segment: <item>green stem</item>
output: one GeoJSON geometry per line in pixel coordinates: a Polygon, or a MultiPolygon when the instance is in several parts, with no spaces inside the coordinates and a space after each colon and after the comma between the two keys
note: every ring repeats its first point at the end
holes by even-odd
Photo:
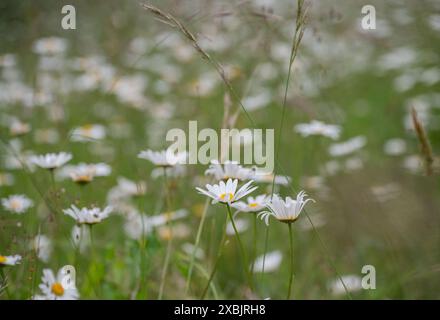
{"type": "Polygon", "coordinates": [[[202,300],[204,299],[213,279],[214,276],[217,270],[219,260],[221,258],[225,243],[226,239],[226,233],[227,227],[228,215],[226,215],[222,236],[219,246],[216,259],[214,263],[213,269],[208,279],[208,282],[202,294],[201,299],[202,300]]]}
{"type": "MultiPolygon", "coordinates": [[[[170,217],[167,217],[167,228],[168,226],[170,232],[170,236],[167,245],[163,271],[162,269],[160,288],[159,291],[158,300],[161,300],[163,297],[163,293],[165,284],[166,276],[168,270],[171,253],[172,247],[172,238],[173,240],[172,230],[170,224],[170,217]]],[[[164,183],[166,195],[166,215],[168,215],[170,211],[171,204],[168,186],[168,181],[167,176],[166,167],[163,168],[164,172],[164,183]]]]}
{"type": "Polygon", "coordinates": [[[294,276],[294,247],[293,240],[292,227],[291,223],[288,223],[289,232],[290,246],[290,270],[289,283],[287,295],[287,300],[290,300],[291,294],[292,285],[294,276]]]}
{"type": "Polygon", "coordinates": [[[198,249],[201,236],[204,225],[208,207],[209,205],[209,199],[207,199],[205,203],[204,209],[198,229],[194,246],[193,253],[192,251],[189,267],[186,281],[185,292],[185,296],[186,296],[189,290],[192,274],[193,269],[195,261],[195,256],[198,249]]]}
{"type": "Polygon", "coordinates": [[[235,224],[230,207],[230,206],[227,202],[227,208],[230,220],[234,230],[237,241],[238,242],[242,257],[242,260],[244,265],[244,269],[249,282],[249,286],[253,291],[253,286],[252,279],[249,272],[249,267],[247,259],[242,242],[235,224]]]}
{"type": "Polygon", "coordinates": [[[257,214],[255,213],[252,215],[254,216],[253,227],[253,259],[251,265],[251,276],[253,276],[254,270],[254,266],[257,254],[257,214]]]}

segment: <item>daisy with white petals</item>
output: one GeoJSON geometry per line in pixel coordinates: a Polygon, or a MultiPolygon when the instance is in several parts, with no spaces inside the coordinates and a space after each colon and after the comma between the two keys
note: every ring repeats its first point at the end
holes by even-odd
{"type": "Polygon", "coordinates": [[[247,180],[255,178],[255,170],[251,168],[245,168],[241,166],[238,162],[234,161],[230,161],[228,160],[221,164],[216,160],[212,160],[210,165],[204,174],[213,176],[216,180],[220,180],[237,179],[241,181],[247,180]]]}
{"type": "Polygon", "coordinates": [[[305,123],[297,124],[294,129],[300,134],[304,137],[307,137],[313,135],[319,135],[330,138],[336,141],[339,137],[341,129],[340,126],[336,125],[326,124],[320,121],[313,120],[309,123],[305,123]]]}
{"type": "Polygon", "coordinates": [[[69,153],[63,152],[55,154],[55,153],[44,154],[46,155],[32,156],[30,159],[31,163],[32,163],[42,168],[46,169],[53,170],[62,166],[72,159],[72,155],[69,153]]]}
{"type": "Polygon", "coordinates": [[[90,209],[85,207],[81,209],[77,208],[74,204],[69,208],[62,211],[66,214],[70,216],[76,220],[77,224],[82,224],[93,225],[101,222],[108,217],[111,212],[112,212],[112,208],[108,206],[102,210],[103,209],[97,208],[92,208],[90,209]]]}
{"type": "Polygon", "coordinates": [[[142,151],[138,154],[138,158],[143,159],[149,160],[151,162],[155,165],[161,167],[171,167],[177,164],[185,164],[187,156],[187,152],[176,153],[170,150],[155,151],[149,150],[142,151]]]}
{"type": "Polygon", "coordinates": [[[51,269],[43,269],[42,283],[38,286],[42,292],[42,295],[37,295],[32,298],[35,300],[75,300],[79,299],[79,293],[76,287],[75,282],[75,275],[73,267],[69,266],[65,266],[59,270],[56,277],[51,269]]]}
{"type": "Polygon", "coordinates": [[[259,195],[255,197],[255,198],[251,196],[246,199],[246,202],[242,201],[238,201],[232,204],[232,207],[236,209],[241,212],[258,212],[265,208],[267,201],[267,195],[263,194],[264,195],[259,195]]]}
{"type": "Polygon", "coordinates": [[[7,198],[3,198],[1,201],[4,208],[4,209],[17,214],[22,214],[26,212],[27,210],[33,206],[33,201],[24,195],[12,195],[7,198]]]}
{"type": "Polygon", "coordinates": [[[20,264],[22,258],[20,255],[6,256],[0,255],[0,267],[5,266],[13,266],[15,265],[20,264]]]}
{"type": "Polygon", "coordinates": [[[213,199],[212,203],[214,204],[218,202],[222,203],[231,204],[239,200],[252,192],[258,188],[258,187],[250,185],[254,182],[252,180],[247,183],[237,190],[238,180],[228,179],[226,183],[224,181],[220,181],[219,184],[209,185],[211,184],[206,184],[206,190],[198,187],[196,189],[199,193],[207,196],[213,199]]]}
{"type": "Polygon", "coordinates": [[[307,195],[303,190],[297,196],[295,200],[289,197],[284,200],[282,198],[275,194],[272,198],[267,204],[266,207],[270,210],[260,213],[259,216],[264,219],[267,225],[269,224],[269,217],[272,216],[276,218],[279,221],[286,223],[288,226],[289,231],[290,253],[290,276],[288,284],[287,300],[289,300],[291,295],[291,291],[293,278],[293,271],[294,267],[293,262],[293,255],[294,247],[293,242],[292,227],[292,223],[296,221],[307,203],[314,200],[310,198],[306,199],[307,195]]]}
{"type": "MultiPolygon", "coordinates": [[[[238,242],[243,262],[243,267],[247,277],[251,289],[253,289],[253,285],[252,278],[249,272],[246,254],[239,235],[239,232],[233,218],[231,210],[231,204],[237,201],[251,193],[258,187],[252,186],[253,180],[249,181],[237,190],[238,180],[227,179],[226,183],[222,180],[217,184],[212,185],[208,184],[206,186],[206,190],[201,188],[195,188],[199,193],[213,199],[211,204],[220,203],[226,204],[228,216],[238,242]]],[[[228,223],[225,220],[225,227],[221,242],[218,249],[221,251],[225,244],[226,235],[228,223]]],[[[204,297],[210,284],[210,282],[213,277],[216,269],[214,268],[208,282],[202,295],[202,299],[204,297]]],[[[218,260],[221,254],[219,253],[217,257],[218,260]]]]}
{"type": "Polygon", "coordinates": [[[289,224],[297,220],[300,214],[307,203],[314,200],[310,198],[306,199],[307,195],[303,190],[297,196],[296,200],[288,197],[284,200],[282,198],[275,194],[272,198],[267,204],[266,206],[270,211],[265,211],[259,214],[260,218],[265,220],[266,225],[269,225],[269,217],[272,216],[278,220],[289,224]]]}

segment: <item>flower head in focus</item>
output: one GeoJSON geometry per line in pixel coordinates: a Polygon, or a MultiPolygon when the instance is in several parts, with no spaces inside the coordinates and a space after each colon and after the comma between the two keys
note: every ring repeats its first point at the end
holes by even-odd
{"type": "Polygon", "coordinates": [[[212,203],[222,202],[221,203],[231,204],[239,200],[252,192],[258,188],[257,186],[251,186],[253,182],[252,180],[248,182],[237,190],[238,183],[237,179],[233,180],[228,178],[227,182],[221,181],[217,184],[212,185],[208,184],[206,186],[206,190],[198,187],[196,189],[199,193],[207,196],[213,199],[212,203]]]}

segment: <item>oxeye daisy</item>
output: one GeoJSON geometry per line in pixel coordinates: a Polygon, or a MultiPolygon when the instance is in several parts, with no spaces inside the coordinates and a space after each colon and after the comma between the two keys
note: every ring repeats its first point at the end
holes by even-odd
{"type": "Polygon", "coordinates": [[[320,121],[313,120],[309,123],[302,123],[295,126],[295,131],[299,133],[304,137],[315,135],[319,135],[323,136],[328,137],[335,140],[339,138],[340,133],[341,129],[339,125],[334,125],[326,124],[320,121]]]}
{"type": "Polygon", "coordinates": [[[213,199],[212,204],[219,202],[222,203],[231,204],[239,200],[252,192],[259,187],[251,186],[253,180],[250,181],[237,190],[238,180],[227,179],[227,182],[221,181],[217,184],[212,185],[208,184],[206,186],[206,190],[198,187],[196,189],[199,193],[207,196],[213,199]]]}
{"type": "Polygon", "coordinates": [[[53,170],[62,166],[66,163],[72,159],[72,155],[70,153],[62,152],[60,153],[54,154],[56,153],[51,153],[43,155],[35,156],[30,157],[30,162],[42,168],[53,170]]]}
{"type": "MultiPolygon", "coordinates": [[[[231,224],[236,236],[237,241],[239,245],[240,250],[243,261],[243,266],[251,289],[253,288],[252,279],[248,269],[246,253],[242,244],[237,227],[234,221],[231,210],[230,205],[251,193],[258,187],[252,186],[253,180],[249,181],[237,190],[238,179],[233,180],[229,178],[226,183],[222,180],[217,184],[212,185],[208,184],[206,186],[206,190],[201,188],[195,188],[199,193],[207,196],[212,199],[213,204],[218,202],[226,204],[227,210],[227,215],[226,219],[230,219],[231,224]]],[[[227,224],[226,220],[223,235],[219,248],[219,253],[216,259],[219,259],[223,247],[225,243],[227,228],[227,224]]],[[[214,275],[216,269],[214,268],[208,282],[202,295],[204,298],[211,280],[214,275]]]]}
{"type": "Polygon", "coordinates": [[[315,201],[311,198],[305,199],[308,195],[302,190],[297,196],[295,200],[289,197],[284,200],[279,196],[275,194],[272,198],[266,205],[269,211],[265,211],[259,214],[260,218],[265,220],[265,222],[268,226],[269,222],[269,217],[272,216],[278,220],[287,223],[291,223],[297,220],[305,205],[310,201],[315,201]]]}
{"type": "Polygon", "coordinates": [[[212,160],[210,166],[205,172],[206,175],[211,175],[217,180],[222,180],[226,181],[229,179],[247,180],[255,178],[255,170],[250,168],[245,168],[241,166],[238,162],[234,161],[225,161],[222,165],[216,160],[212,160]]]}
{"type": "Polygon", "coordinates": [[[20,255],[6,256],[0,255],[0,267],[5,266],[13,266],[15,265],[20,264],[22,258],[20,255]]]}
{"type": "Polygon", "coordinates": [[[33,201],[24,195],[12,195],[7,198],[3,198],[1,201],[4,208],[5,209],[9,211],[17,214],[21,214],[27,211],[27,210],[33,206],[33,201]]]}
{"type": "Polygon", "coordinates": [[[142,151],[138,154],[138,158],[143,159],[149,160],[151,162],[156,166],[163,167],[171,167],[177,164],[183,164],[186,162],[187,154],[186,152],[177,153],[173,152],[169,149],[160,151],[153,151],[149,149],[148,150],[142,151]]]}
{"type": "Polygon", "coordinates": [[[276,194],[268,202],[266,206],[270,211],[265,211],[259,214],[260,217],[265,220],[267,226],[269,223],[269,217],[272,216],[278,220],[287,224],[289,230],[290,254],[290,275],[287,296],[288,301],[291,295],[291,291],[293,276],[293,271],[294,267],[293,262],[293,251],[294,247],[293,244],[292,223],[296,221],[307,203],[314,200],[310,198],[306,199],[307,195],[304,191],[300,191],[295,200],[289,197],[284,200],[276,194]]]}
{"type": "Polygon", "coordinates": [[[89,164],[81,163],[77,165],[65,166],[60,173],[60,176],[65,177],[69,177],[75,182],[79,184],[86,184],[92,181],[95,177],[106,176],[111,175],[111,167],[105,163],[89,164]]]}
{"type": "Polygon", "coordinates": [[[268,196],[264,194],[263,195],[259,195],[254,198],[255,197],[249,196],[246,200],[246,202],[242,201],[238,201],[232,204],[231,206],[241,212],[256,212],[260,211],[265,208],[267,201],[268,196]]]}
{"type": "Polygon", "coordinates": [[[75,300],[79,299],[79,294],[75,284],[75,276],[74,271],[72,274],[73,267],[65,266],[59,270],[56,277],[51,269],[43,269],[42,283],[38,286],[42,292],[42,295],[38,295],[32,298],[35,300],[75,300]]]}
{"type": "Polygon", "coordinates": [[[102,222],[106,218],[107,218],[112,211],[112,208],[108,206],[102,210],[103,209],[97,208],[92,208],[90,209],[85,207],[81,209],[77,208],[74,204],[69,208],[62,211],[66,214],[70,216],[76,220],[77,224],[82,224],[93,225],[102,222]]]}
{"type": "Polygon", "coordinates": [[[104,139],[106,136],[106,130],[104,126],[103,125],[95,124],[87,124],[80,127],[75,128],[72,132],[71,135],[71,139],[72,141],[81,142],[100,140],[104,139]]]}

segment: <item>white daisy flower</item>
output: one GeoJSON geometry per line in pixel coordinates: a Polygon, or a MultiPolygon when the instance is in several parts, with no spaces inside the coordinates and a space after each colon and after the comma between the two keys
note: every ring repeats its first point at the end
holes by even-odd
{"type": "Polygon", "coordinates": [[[0,255],[0,267],[3,266],[13,266],[19,264],[20,264],[22,257],[19,255],[8,256],[4,256],[0,255]]]}
{"type": "Polygon", "coordinates": [[[27,123],[25,123],[19,120],[19,119],[15,119],[10,123],[9,128],[10,134],[13,136],[18,136],[23,135],[31,131],[31,126],[27,123]]]}
{"type": "Polygon", "coordinates": [[[42,168],[53,170],[62,166],[66,163],[72,159],[72,155],[70,153],[62,152],[60,153],[54,154],[56,153],[51,153],[43,155],[35,156],[30,157],[30,162],[42,168]]]}
{"type": "Polygon", "coordinates": [[[286,186],[290,183],[292,177],[280,175],[276,175],[274,180],[274,174],[272,173],[263,172],[263,171],[257,169],[256,172],[255,179],[253,179],[257,182],[266,183],[272,184],[274,182],[276,186],[277,185],[281,185],[286,186]]]}
{"type": "Polygon", "coordinates": [[[71,134],[71,141],[80,142],[84,142],[104,139],[106,136],[106,129],[103,125],[95,124],[87,124],[82,126],[74,129],[71,134]]]}
{"type": "Polygon", "coordinates": [[[278,251],[275,251],[269,252],[264,255],[259,256],[255,261],[253,265],[253,270],[255,273],[259,273],[263,272],[263,263],[264,265],[264,272],[266,273],[273,272],[278,270],[281,264],[283,256],[281,252],[281,251],[276,250],[278,251]]]}
{"type": "Polygon", "coordinates": [[[42,292],[42,295],[37,295],[32,298],[35,300],[75,300],[79,299],[79,293],[76,287],[74,279],[75,275],[69,274],[73,268],[67,268],[70,266],[65,266],[59,270],[55,278],[53,271],[49,269],[43,269],[42,283],[38,286],[42,292]]]}
{"type": "Polygon", "coordinates": [[[148,160],[157,166],[164,167],[171,167],[177,164],[185,164],[187,156],[187,152],[175,153],[169,149],[160,151],[153,151],[149,149],[148,150],[142,151],[138,154],[138,158],[144,159],[148,160]]]}
{"type": "MultiPolygon", "coordinates": [[[[247,230],[249,226],[249,222],[247,220],[243,219],[234,219],[235,226],[237,230],[238,233],[242,233],[246,231],[247,230]]],[[[226,229],[226,234],[229,236],[231,236],[235,234],[235,232],[233,224],[230,222],[228,222],[226,229]]]]}
{"type": "Polygon", "coordinates": [[[138,197],[143,195],[146,193],[147,187],[145,181],[132,181],[128,179],[123,177],[118,177],[118,184],[114,187],[110,189],[107,196],[107,200],[109,204],[114,205],[119,205],[127,200],[132,197],[138,197]]]}
{"type": "Polygon", "coordinates": [[[363,136],[358,136],[341,143],[333,144],[330,146],[328,150],[330,155],[335,157],[347,155],[356,151],[364,147],[367,142],[367,139],[363,136]]]}
{"type": "Polygon", "coordinates": [[[299,216],[305,205],[310,201],[314,201],[312,198],[304,199],[308,195],[302,190],[297,196],[296,200],[288,197],[284,200],[276,194],[268,202],[266,206],[269,210],[259,214],[260,218],[265,220],[266,225],[270,224],[269,223],[269,217],[272,216],[278,220],[287,223],[291,223],[297,220],[299,216]]]}
{"type": "Polygon", "coordinates": [[[70,216],[76,220],[77,224],[86,224],[91,225],[96,224],[102,222],[106,218],[107,218],[112,211],[112,207],[108,206],[102,210],[99,208],[92,208],[90,209],[85,207],[81,209],[77,208],[74,204],[69,208],[62,211],[66,214],[70,216]]]}
{"type": "Polygon", "coordinates": [[[25,212],[30,208],[33,206],[33,201],[24,195],[12,195],[7,198],[3,198],[1,201],[4,208],[4,209],[17,214],[21,214],[25,212]]]}
{"type": "Polygon", "coordinates": [[[251,187],[253,180],[250,181],[237,190],[238,180],[228,179],[226,183],[224,181],[220,181],[219,184],[209,185],[211,184],[206,184],[206,190],[197,187],[196,189],[199,193],[207,196],[213,199],[212,204],[219,202],[224,203],[231,204],[239,200],[252,192],[258,188],[257,186],[251,187]]]}
{"type": "Polygon", "coordinates": [[[43,55],[48,55],[59,54],[65,52],[67,48],[68,44],[67,45],[67,40],[62,38],[56,37],[44,37],[46,38],[41,38],[35,41],[33,45],[33,51],[38,54],[43,55]]]}
{"type": "Polygon", "coordinates": [[[232,204],[231,206],[239,211],[244,212],[257,212],[262,210],[266,205],[268,197],[264,194],[260,195],[259,195],[255,198],[251,196],[246,199],[246,202],[242,201],[238,201],[232,204]]]}
{"type": "Polygon", "coordinates": [[[298,124],[294,127],[295,131],[302,135],[303,137],[307,137],[313,135],[319,135],[331,138],[336,141],[339,137],[341,129],[339,125],[334,125],[326,124],[320,121],[313,120],[309,123],[304,123],[298,124]]]}
{"type": "Polygon", "coordinates": [[[59,176],[64,177],[69,177],[75,182],[82,184],[86,184],[92,181],[96,177],[107,176],[111,174],[111,167],[105,163],[89,164],[83,163],[77,164],[79,165],[74,165],[66,166],[60,171],[59,176]]]}
{"type": "Polygon", "coordinates": [[[234,161],[230,161],[228,160],[223,163],[225,164],[221,164],[216,160],[212,160],[209,168],[205,171],[205,175],[212,175],[216,180],[220,180],[237,179],[242,181],[256,178],[255,177],[255,170],[250,168],[245,168],[241,166],[238,162],[234,161]]]}
{"type": "Polygon", "coordinates": [[[358,291],[363,288],[362,287],[362,278],[357,275],[345,275],[340,278],[339,277],[336,279],[329,282],[328,287],[330,291],[331,291],[333,295],[339,295],[343,294],[347,291],[352,292],[358,291]]]}
{"type": "Polygon", "coordinates": [[[406,152],[407,148],[406,141],[402,139],[398,138],[394,138],[386,141],[384,145],[384,151],[387,155],[396,156],[400,155],[406,152]]]}

